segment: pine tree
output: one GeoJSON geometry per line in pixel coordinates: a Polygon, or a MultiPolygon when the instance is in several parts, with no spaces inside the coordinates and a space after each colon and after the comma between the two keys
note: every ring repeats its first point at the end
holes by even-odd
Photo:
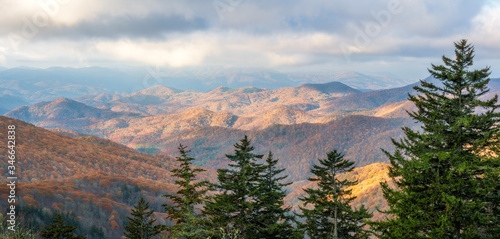
{"type": "Polygon", "coordinates": [[[254,148],[246,135],[242,140],[234,145],[235,149],[234,154],[225,156],[231,161],[228,168],[218,170],[218,184],[214,186],[221,192],[213,197],[213,201],[206,202],[205,211],[211,217],[213,230],[225,229],[227,231],[239,231],[244,238],[256,238],[255,212],[256,208],[256,200],[255,193],[257,189],[259,181],[259,175],[262,171],[262,166],[256,163],[256,160],[261,159],[265,155],[260,155],[252,153],[254,148]]]}
{"type": "Polygon", "coordinates": [[[335,150],[327,153],[327,159],[319,159],[320,165],[313,165],[311,171],[315,176],[307,180],[318,183],[317,188],[309,188],[304,190],[308,195],[299,199],[305,203],[300,208],[305,221],[301,226],[310,238],[369,238],[369,233],[364,228],[365,224],[365,220],[371,218],[372,214],[363,206],[356,210],[351,207],[350,203],[357,197],[351,196],[352,190],[347,188],[357,184],[357,181],[351,181],[347,179],[340,180],[338,176],[343,173],[350,172],[354,169],[354,162],[344,159],[342,154],[335,150]]]}
{"type": "Polygon", "coordinates": [[[196,179],[197,173],[207,171],[200,168],[195,168],[192,164],[193,158],[188,156],[189,150],[181,144],[178,148],[181,156],[176,158],[179,163],[180,161],[180,167],[172,170],[171,171],[175,177],[180,179],[175,181],[175,182],[180,188],[175,195],[165,195],[165,197],[171,199],[176,205],[172,206],[164,204],[163,206],[169,215],[168,218],[176,223],[174,226],[168,229],[172,238],[184,238],[188,239],[197,238],[208,238],[209,232],[206,227],[207,223],[207,219],[202,215],[196,214],[196,205],[202,205],[206,200],[205,195],[210,185],[209,181],[197,181],[196,179]]]}
{"type": "Polygon", "coordinates": [[[473,65],[474,49],[465,39],[455,43],[455,60],[443,56],[444,65],[433,65],[429,71],[433,77],[439,80],[441,84],[421,81],[421,85],[414,88],[420,95],[410,95],[409,100],[413,102],[418,110],[408,114],[416,121],[422,123],[422,132],[414,131],[407,127],[402,128],[407,138],[398,141],[392,140],[397,150],[392,154],[387,152],[391,165],[388,175],[394,180],[395,188],[389,187],[389,183],[382,183],[383,193],[390,207],[386,221],[373,223],[373,227],[380,232],[382,238],[476,238],[481,235],[487,237],[493,226],[494,214],[492,206],[498,198],[498,183],[493,182],[493,176],[498,174],[498,158],[480,155],[488,150],[499,155],[494,145],[498,143],[498,120],[500,115],[494,111],[498,108],[496,96],[488,100],[479,99],[488,92],[487,84],[489,80],[489,67],[478,70],[468,70],[473,65]],[[490,173],[495,169],[497,173],[490,173]]]}
{"type": "Polygon", "coordinates": [[[295,219],[295,217],[289,213],[292,208],[284,206],[284,198],[287,194],[284,188],[292,183],[280,183],[288,176],[278,176],[285,170],[276,168],[279,159],[273,159],[273,155],[270,151],[263,167],[263,173],[259,179],[258,186],[256,193],[257,210],[256,211],[255,224],[257,228],[258,238],[304,238],[293,226],[295,219]]]}
{"type": "Polygon", "coordinates": [[[478,230],[481,238],[495,239],[500,237],[500,160],[497,155],[497,157],[491,159],[490,163],[491,164],[487,166],[492,170],[488,170],[484,175],[486,181],[488,185],[485,187],[487,191],[485,192],[484,201],[486,203],[486,207],[484,212],[488,218],[484,226],[478,230]]]}
{"type": "Polygon", "coordinates": [[[164,230],[164,226],[160,225],[153,225],[156,221],[156,219],[152,219],[151,217],[154,212],[151,210],[149,210],[149,204],[141,197],[137,205],[132,209],[131,216],[133,217],[128,217],[128,225],[124,227],[125,231],[124,234],[126,238],[135,239],[146,239],[151,238],[158,234],[164,230]]]}
{"type": "Polygon", "coordinates": [[[63,220],[63,215],[61,214],[57,214],[53,217],[52,224],[51,222],[48,226],[44,226],[41,228],[43,228],[41,232],[40,231],[40,236],[44,238],[48,238],[52,239],[56,238],[61,239],[85,239],[85,237],[80,235],[75,235],[74,232],[77,228],[76,226],[68,225],[67,226],[63,220]]]}

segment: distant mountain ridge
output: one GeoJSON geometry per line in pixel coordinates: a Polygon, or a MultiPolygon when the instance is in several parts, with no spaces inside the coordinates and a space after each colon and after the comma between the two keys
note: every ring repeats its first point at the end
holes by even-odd
{"type": "Polygon", "coordinates": [[[272,90],[253,87],[231,88],[221,86],[211,91],[205,93],[192,91],[182,91],[162,86],[156,86],[137,92],[123,96],[115,95],[105,95],[101,94],[93,96],[91,95],[79,97],[74,99],[90,105],[115,111],[121,111],[138,112],[151,115],[177,113],[180,111],[192,108],[202,108],[214,111],[223,111],[239,115],[276,107],[277,106],[283,106],[308,111],[319,108],[322,101],[334,97],[341,97],[361,92],[339,82],[331,82],[319,84],[305,84],[295,87],[286,87],[272,90]]]}
{"type": "Polygon", "coordinates": [[[90,125],[100,120],[108,120],[113,118],[134,117],[140,117],[140,114],[125,112],[116,112],[104,109],[98,109],[70,99],[64,98],[60,98],[52,101],[39,103],[32,106],[23,106],[7,113],[6,116],[32,123],[49,128],[59,127],[62,123],[67,127],[72,124],[76,127],[82,127],[90,125]]]}
{"type": "MultiPolygon", "coordinates": [[[[368,88],[372,89],[389,88],[404,85],[403,81],[389,77],[370,76],[357,73],[325,74],[314,74],[282,73],[275,71],[263,69],[203,69],[199,70],[189,69],[152,69],[146,68],[114,69],[102,67],[87,67],[81,68],[59,67],[52,67],[44,69],[21,67],[6,69],[0,69],[0,97],[6,95],[19,97],[28,104],[32,104],[62,98],[74,98],[86,95],[103,94],[131,94],[154,85],[159,84],[174,89],[208,92],[220,86],[231,88],[254,87],[258,88],[275,89],[286,87],[293,87],[309,83],[323,83],[335,81],[339,81],[356,88],[368,88]],[[385,83],[380,85],[381,78],[385,83]],[[389,84],[392,80],[396,84],[389,84]],[[352,83],[355,78],[357,83],[352,83]]],[[[7,111],[19,107],[19,105],[4,104],[0,110],[7,111]]]]}
{"type": "Polygon", "coordinates": [[[305,88],[314,90],[327,94],[337,93],[344,94],[358,93],[361,91],[352,88],[340,82],[334,82],[336,81],[332,82],[317,84],[309,83],[298,86],[298,88],[305,88]]]}

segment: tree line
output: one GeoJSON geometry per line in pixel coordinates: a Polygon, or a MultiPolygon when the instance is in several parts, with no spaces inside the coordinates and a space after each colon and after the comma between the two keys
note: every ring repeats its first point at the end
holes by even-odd
{"type": "MultiPolygon", "coordinates": [[[[393,140],[396,150],[392,153],[384,151],[390,160],[389,175],[392,181],[381,183],[384,197],[389,206],[384,221],[370,221],[372,214],[363,206],[354,209],[350,204],[354,199],[349,188],[358,181],[345,179],[341,180],[338,175],[354,170],[354,162],[345,159],[340,152],[333,150],[311,168],[312,176],[307,180],[317,183],[316,187],[304,189],[306,195],[300,198],[303,203],[298,212],[294,212],[282,202],[286,196],[283,169],[276,166],[278,161],[270,151],[267,155],[255,154],[250,139],[246,136],[234,145],[234,153],[225,155],[230,162],[227,167],[217,170],[217,183],[197,179],[197,174],[204,170],[193,165],[194,158],[190,157],[186,146],[179,145],[178,167],[172,170],[178,190],[176,194],[164,196],[172,202],[163,206],[169,219],[174,222],[174,226],[158,225],[152,217],[153,212],[146,201],[141,199],[131,212],[124,236],[128,238],[150,238],[159,237],[197,239],[232,238],[373,238],[500,238],[500,183],[499,130],[498,95],[486,100],[482,97],[487,94],[490,71],[489,67],[473,71],[474,47],[464,40],[455,43],[455,59],[443,56],[443,65],[433,65],[429,71],[438,82],[423,82],[414,88],[419,94],[409,96],[409,100],[415,104],[417,111],[408,113],[416,121],[422,124],[421,130],[415,131],[407,127],[402,128],[406,137],[400,140],[393,140]]],[[[60,217],[56,216],[53,223],[44,227],[40,235],[46,238],[82,238],[73,234],[74,227],[65,226],[60,217]]]]}
{"type": "Polygon", "coordinates": [[[125,234],[126,238],[150,238],[166,230],[169,238],[190,238],[194,239],[225,238],[304,238],[304,232],[311,238],[327,238],[335,235],[339,238],[368,238],[370,233],[365,226],[371,215],[366,208],[354,209],[348,204],[354,199],[348,187],[355,185],[357,181],[339,180],[337,175],[354,170],[354,163],[344,159],[342,154],[334,150],[327,154],[327,159],[319,159],[320,165],[314,165],[311,171],[315,176],[308,180],[318,181],[318,189],[306,189],[307,196],[300,199],[304,201],[301,214],[291,212],[291,208],[284,205],[284,198],[286,194],[284,187],[290,184],[281,182],[288,176],[280,174],[285,170],[276,167],[278,161],[270,151],[267,155],[253,153],[254,148],[247,136],[234,145],[235,153],[226,155],[230,162],[227,168],[217,170],[218,182],[214,184],[207,181],[197,181],[196,174],[205,170],[193,166],[192,161],[196,160],[189,156],[187,146],[179,145],[180,156],[175,159],[180,162],[180,166],[172,171],[173,175],[179,179],[174,182],[180,187],[175,195],[165,195],[174,205],[163,205],[170,219],[176,223],[170,227],[154,224],[154,219],[151,218],[152,212],[145,201],[141,200],[133,210],[125,234]],[[213,192],[212,196],[207,195],[208,190],[213,192]],[[304,218],[303,223],[296,218],[304,218]]]}

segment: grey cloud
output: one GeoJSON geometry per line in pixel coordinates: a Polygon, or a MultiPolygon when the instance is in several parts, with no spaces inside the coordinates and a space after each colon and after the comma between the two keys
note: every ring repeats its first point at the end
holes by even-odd
{"type": "MultiPolygon", "coordinates": [[[[403,9],[402,13],[393,16],[389,26],[384,29],[386,34],[391,33],[403,37],[409,37],[413,35],[439,37],[466,32],[470,29],[471,19],[477,15],[486,2],[485,0],[470,1],[464,0],[433,1],[383,0],[376,0],[364,2],[358,1],[328,0],[311,0],[307,1],[299,0],[280,1],[258,0],[252,1],[248,0],[182,1],[166,1],[154,0],[145,16],[131,14],[112,16],[112,6],[107,6],[109,13],[103,12],[98,16],[67,26],[52,26],[45,28],[38,35],[45,38],[117,38],[121,37],[140,38],[160,38],[169,33],[176,32],[188,32],[196,30],[211,31],[226,31],[231,30],[250,33],[264,34],[277,33],[285,31],[306,32],[324,32],[350,36],[353,34],[353,26],[364,27],[367,22],[376,22],[373,13],[387,10],[389,2],[399,2],[403,9]],[[217,10],[212,3],[220,3],[219,7],[226,8],[217,10]],[[223,14],[223,18],[219,18],[219,14],[223,14]]],[[[139,2],[129,1],[118,8],[129,8],[128,13],[132,12],[139,2]]],[[[21,29],[23,22],[19,21],[14,29],[21,29]]],[[[7,28],[12,29],[9,24],[3,23],[7,28]]]]}
{"type": "Polygon", "coordinates": [[[425,1],[421,2],[417,1],[402,2],[404,8],[403,13],[397,16],[397,21],[394,22],[394,28],[398,30],[400,36],[422,36],[438,38],[451,35],[467,33],[470,29],[472,19],[479,14],[486,2],[485,0],[472,1],[460,0],[462,1],[449,0],[447,1],[425,1]]]}
{"type": "Polygon", "coordinates": [[[154,39],[163,38],[165,34],[176,33],[183,33],[198,30],[205,30],[209,27],[207,22],[201,18],[187,19],[182,16],[166,16],[159,14],[152,14],[145,17],[130,16],[108,17],[97,18],[90,21],[84,21],[72,26],[54,27],[42,32],[41,37],[56,37],[80,39],[85,38],[103,38],[110,39],[121,38],[137,38],[154,39]]]}

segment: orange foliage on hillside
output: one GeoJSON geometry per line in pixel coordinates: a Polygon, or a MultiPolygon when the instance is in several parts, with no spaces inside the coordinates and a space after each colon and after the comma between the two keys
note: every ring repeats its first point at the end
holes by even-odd
{"type": "MultiPolygon", "coordinates": [[[[372,212],[374,212],[373,220],[382,220],[385,216],[374,209],[384,210],[388,208],[387,202],[384,200],[380,184],[380,182],[391,181],[387,174],[389,165],[381,163],[375,163],[364,167],[356,168],[351,172],[337,176],[342,179],[346,178],[350,180],[357,180],[358,184],[351,187],[352,191],[352,195],[357,197],[351,204],[353,207],[358,208],[363,204],[372,212]]],[[[285,198],[285,204],[292,206],[293,210],[298,210],[298,206],[302,206],[302,201],[298,200],[305,195],[304,188],[313,188],[317,186],[317,182],[310,182],[306,180],[300,181],[291,184],[288,188],[289,193],[285,198]]]]}

